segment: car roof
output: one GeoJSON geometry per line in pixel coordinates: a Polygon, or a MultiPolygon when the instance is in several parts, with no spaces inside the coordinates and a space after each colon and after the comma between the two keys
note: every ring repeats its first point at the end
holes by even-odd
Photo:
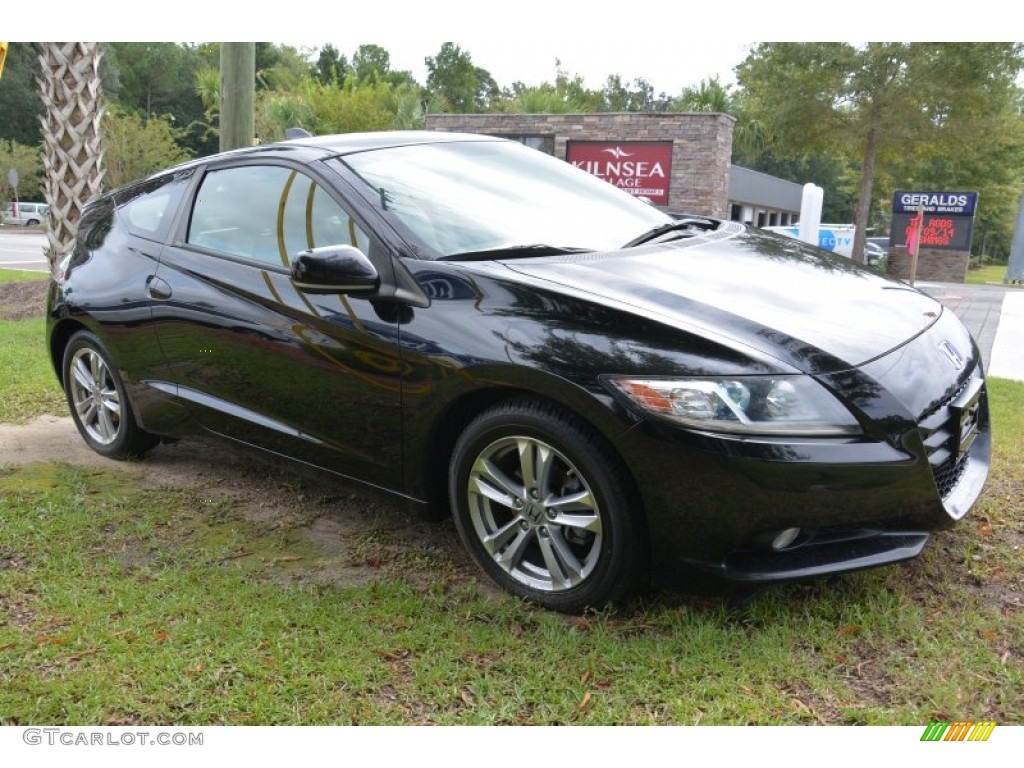
{"type": "Polygon", "coordinates": [[[266,146],[302,146],[320,148],[334,156],[378,149],[415,145],[469,141],[502,141],[498,138],[479,134],[426,131],[389,131],[315,136],[278,142],[266,146]]]}
{"type": "Polygon", "coordinates": [[[101,197],[105,198],[155,178],[197,167],[215,164],[232,158],[291,155],[304,160],[323,159],[372,150],[415,145],[463,142],[505,142],[509,140],[480,134],[414,130],[404,131],[385,131],[315,136],[241,148],[192,159],[104,193],[101,197]]]}
{"type": "MultiPolygon", "coordinates": [[[[232,158],[292,153],[301,156],[305,152],[307,160],[318,155],[321,159],[377,149],[416,145],[461,142],[502,142],[506,139],[481,134],[410,130],[406,131],[387,131],[324,135],[282,141],[236,149],[192,159],[153,174],[150,178],[180,171],[189,168],[217,163],[232,158]]],[[[124,186],[130,186],[145,180],[140,179],[124,186]]]]}

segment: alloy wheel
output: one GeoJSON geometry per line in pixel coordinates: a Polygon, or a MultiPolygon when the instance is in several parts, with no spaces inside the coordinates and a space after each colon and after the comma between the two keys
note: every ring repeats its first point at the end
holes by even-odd
{"type": "Polygon", "coordinates": [[[112,374],[104,360],[95,349],[84,347],[74,353],[69,368],[70,375],[69,390],[72,403],[82,427],[92,439],[101,445],[109,445],[117,439],[121,425],[121,399],[112,374]]]}
{"type": "Polygon", "coordinates": [[[543,440],[525,436],[508,436],[490,443],[478,454],[468,476],[469,517],[483,547],[498,566],[519,584],[544,592],[560,592],[579,586],[594,571],[602,550],[603,518],[595,495],[586,479],[565,455],[543,440]]]}

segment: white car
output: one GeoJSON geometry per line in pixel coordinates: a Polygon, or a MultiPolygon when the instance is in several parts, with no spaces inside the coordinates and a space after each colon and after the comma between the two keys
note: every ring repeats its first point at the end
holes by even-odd
{"type": "Polygon", "coordinates": [[[9,203],[3,211],[2,222],[6,224],[15,224],[27,226],[37,226],[45,221],[49,205],[37,202],[19,202],[15,203],[9,203]]]}

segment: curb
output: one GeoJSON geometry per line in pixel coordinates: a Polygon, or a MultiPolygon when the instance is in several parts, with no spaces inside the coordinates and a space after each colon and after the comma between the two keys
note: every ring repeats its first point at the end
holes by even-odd
{"type": "Polygon", "coordinates": [[[1024,382],[1024,293],[1012,292],[1008,291],[1004,297],[1001,307],[1000,318],[992,348],[991,362],[987,372],[987,376],[1011,379],[1024,382]]]}

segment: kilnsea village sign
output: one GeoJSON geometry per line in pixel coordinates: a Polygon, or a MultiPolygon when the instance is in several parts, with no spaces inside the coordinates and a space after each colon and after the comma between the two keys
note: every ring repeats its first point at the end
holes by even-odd
{"type": "Polygon", "coordinates": [[[567,162],[598,177],[638,197],[644,197],[657,205],[667,205],[669,200],[669,185],[671,173],[672,142],[605,142],[571,141],[567,144],[567,162]]]}

